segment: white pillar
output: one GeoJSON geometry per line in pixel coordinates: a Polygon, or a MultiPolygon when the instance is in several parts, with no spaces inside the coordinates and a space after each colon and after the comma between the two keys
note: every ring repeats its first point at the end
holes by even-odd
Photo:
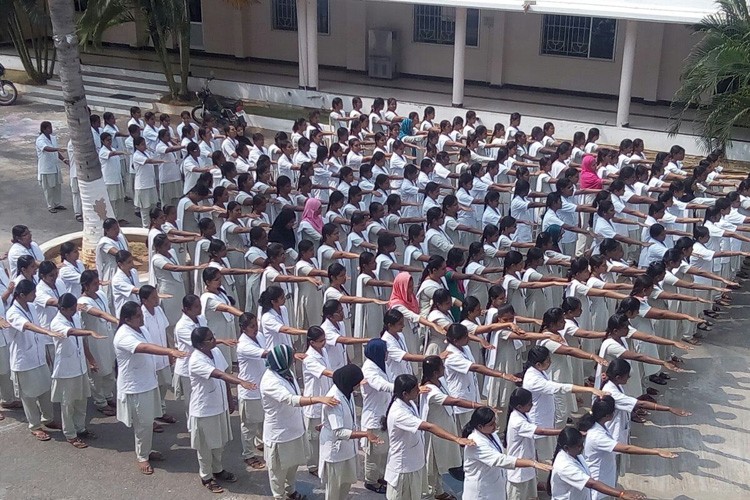
{"type": "Polygon", "coordinates": [[[626,24],[626,30],[623,54],[622,68],[621,73],[618,104],[616,122],[617,126],[628,126],[629,122],[629,117],[633,74],[637,37],[637,30],[638,26],[636,21],[628,20],[626,24]]]}
{"type": "Polygon", "coordinates": [[[306,88],[318,90],[318,41],[317,18],[317,0],[306,0],[307,6],[307,62],[308,74],[306,88]]]}
{"type": "Polygon", "coordinates": [[[307,5],[306,0],[296,0],[297,14],[298,51],[299,79],[299,88],[303,89],[307,87],[308,73],[308,61],[307,46],[308,42],[307,35],[307,5]]]}
{"type": "Polygon", "coordinates": [[[467,20],[467,9],[463,7],[455,7],[455,32],[454,49],[453,72],[453,86],[452,105],[455,107],[462,107],[464,98],[464,81],[465,59],[465,47],[467,20]]]}

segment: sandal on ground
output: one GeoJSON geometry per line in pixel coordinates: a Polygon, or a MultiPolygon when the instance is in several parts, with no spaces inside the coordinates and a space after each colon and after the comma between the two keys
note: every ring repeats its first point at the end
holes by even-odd
{"type": "Polygon", "coordinates": [[[162,433],[164,432],[164,428],[160,425],[155,422],[153,424],[153,432],[156,433],[162,433]]]}
{"type": "Polygon", "coordinates": [[[719,314],[720,313],[712,311],[706,310],[703,311],[704,316],[715,319],[718,318],[719,314]]]}
{"type": "Polygon", "coordinates": [[[78,438],[74,438],[72,439],[68,439],[67,441],[76,448],[79,449],[83,449],[88,448],[88,446],[85,442],[78,438]]]}
{"type": "Polygon", "coordinates": [[[149,461],[163,461],[165,460],[163,456],[160,452],[156,451],[151,451],[149,454],[149,461]]]}
{"type": "Polygon", "coordinates": [[[23,407],[21,402],[19,401],[11,401],[13,402],[6,403],[2,403],[0,406],[3,409],[11,410],[12,409],[20,409],[23,407]]]}
{"type": "Polygon", "coordinates": [[[236,475],[228,471],[224,470],[223,470],[218,473],[214,473],[213,475],[214,479],[216,479],[232,483],[237,481],[237,479],[236,475]]]}
{"type": "Polygon", "coordinates": [[[202,483],[210,492],[215,493],[223,493],[224,489],[213,479],[208,479],[210,480],[201,480],[202,483]]]}
{"type": "Polygon", "coordinates": [[[107,417],[116,416],[116,410],[115,410],[108,406],[106,406],[102,408],[97,408],[97,412],[98,411],[107,417]]]}
{"type": "Polygon", "coordinates": [[[437,500],[457,500],[457,498],[451,494],[447,492],[445,492],[439,495],[435,495],[434,498],[437,500]]]}
{"type": "Polygon", "coordinates": [[[176,418],[170,415],[166,414],[159,417],[157,417],[156,420],[160,421],[160,422],[169,424],[173,424],[177,422],[176,418]]]}
{"type": "Polygon", "coordinates": [[[83,216],[80,214],[76,214],[75,217],[76,221],[81,222],[82,224],[83,220],[83,216]]]}
{"type": "Polygon", "coordinates": [[[712,331],[712,328],[704,323],[698,324],[696,328],[699,330],[708,332],[712,331]]]}
{"type": "Polygon", "coordinates": [[[306,495],[303,495],[296,491],[295,491],[291,494],[287,495],[288,500],[306,500],[306,495]]]}
{"type": "Polygon", "coordinates": [[[682,364],[684,363],[684,359],[676,355],[672,355],[670,359],[673,363],[677,363],[682,364]]]}
{"type": "Polygon", "coordinates": [[[88,430],[84,430],[84,431],[77,434],[78,438],[82,438],[94,440],[98,438],[98,436],[94,433],[88,430]]]}
{"type": "Polygon", "coordinates": [[[49,208],[48,211],[53,214],[58,212],[58,210],[54,208],[49,208]]]}
{"type": "Polygon", "coordinates": [[[671,380],[672,378],[671,376],[664,372],[661,372],[657,374],[657,378],[658,377],[665,380],[671,380]]]}
{"type": "Polygon", "coordinates": [[[152,467],[148,461],[144,461],[142,462],[138,462],[137,465],[139,469],[140,472],[145,475],[151,475],[155,472],[154,471],[152,467]]]}
{"type": "Polygon", "coordinates": [[[388,488],[384,485],[380,484],[364,483],[364,485],[366,489],[374,492],[380,494],[385,494],[388,488]]]}
{"type": "Polygon", "coordinates": [[[42,441],[49,441],[51,438],[46,432],[40,429],[36,430],[30,432],[37,440],[42,441]]]}
{"type": "Polygon", "coordinates": [[[60,205],[53,207],[59,211],[64,211],[68,209],[64,206],[60,205]]]}
{"type": "Polygon", "coordinates": [[[667,385],[667,382],[663,379],[659,377],[656,375],[653,375],[649,376],[649,381],[655,384],[660,385],[667,385]]]}
{"type": "Polygon", "coordinates": [[[247,470],[253,469],[257,470],[262,469],[266,467],[266,462],[258,457],[252,457],[254,458],[244,459],[244,464],[245,462],[247,470]]]}

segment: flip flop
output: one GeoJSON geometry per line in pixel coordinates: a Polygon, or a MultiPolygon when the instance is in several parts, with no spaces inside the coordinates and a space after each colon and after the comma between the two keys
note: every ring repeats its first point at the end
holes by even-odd
{"type": "Polygon", "coordinates": [[[385,485],[379,484],[364,483],[365,488],[376,493],[381,494],[385,494],[387,490],[387,488],[385,485]]]}
{"type": "Polygon", "coordinates": [[[54,208],[49,208],[48,211],[53,214],[58,213],[58,210],[54,208]]]}
{"type": "Polygon", "coordinates": [[[164,428],[155,422],[153,424],[153,432],[156,433],[162,433],[164,432],[164,428]]]}
{"type": "Polygon", "coordinates": [[[82,223],[83,221],[83,216],[80,214],[76,214],[75,218],[76,220],[77,221],[82,223]]]}
{"type": "Polygon", "coordinates": [[[154,472],[154,470],[148,461],[144,461],[146,462],[138,462],[138,467],[140,472],[145,475],[152,475],[154,472]]]}
{"type": "Polygon", "coordinates": [[[40,429],[39,430],[31,431],[31,434],[37,438],[37,440],[42,441],[49,441],[51,438],[47,433],[40,429]]]}
{"type": "Polygon", "coordinates": [[[177,422],[176,418],[170,415],[165,414],[160,417],[158,417],[154,420],[157,420],[163,423],[172,424],[176,423],[177,422]]]}
{"type": "Polygon", "coordinates": [[[88,448],[88,446],[85,442],[78,438],[74,438],[72,439],[68,439],[67,441],[76,448],[79,449],[83,449],[88,448]]]}
{"type": "Polygon", "coordinates": [[[245,459],[244,462],[246,465],[246,469],[252,469],[257,470],[262,469],[266,467],[266,462],[258,457],[254,457],[250,459],[245,459]]]}
{"type": "Polygon", "coordinates": [[[207,480],[201,480],[201,482],[210,492],[219,494],[224,492],[225,491],[214,479],[211,479],[207,480]]]}

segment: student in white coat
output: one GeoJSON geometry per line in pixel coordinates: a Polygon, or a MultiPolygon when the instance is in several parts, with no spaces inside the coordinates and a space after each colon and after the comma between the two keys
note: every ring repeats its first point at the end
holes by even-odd
{"type": "Polygon", "coordinates": [[[50,213],[55,213],[59,210],[67,210],[61,204],[61,192],[62,176],[58,162],[61,161],[67,165],[69,164],[69,160],[65,159],[62,155],[63,148],[58,148],[57,139],[53,134],[52,124],[48,121],[43,121],[40,125],[40,133],[36,140],[35,144],[38,161],[38,167],[37,180],[42,188],[47,205],[50,213]]]}
{"type": "Polygon", "coordinates": [[[497,434],[496,415],[495,411],[489,407],[480,407],[473,412],[469,421],[462,430],[462,436],[475,442],[476,446],[466,448],[464,455],[464,468],[465,478],[462,496],[467,499],[482,500],[506,500],[507,473],[513,470],[532,468],[545,471],[552,471],[551,466],[538,462],[532,458],[518,458],[507,453],[503,445],[501,437],[497,434]]]}
{"type": "Polygon", "coordinates": [[[36,261],[40,262],[44,260],[44,254],[37,243],[33,241],[33,237],[28,227],[24,225],[14,225],[11,231],[11,237],[12,244],[7,255],[9,267],[9,276],[14,277],[17,275],[17,262],[20,257],[24,255],[32,256],[36,261]]]}
{"type": "MultiPolygon", "coordinates": [[[[261,455],[257,455],[256,451],[262,451],[262,434],[264,415],[259,388],[249,390],[239,385],[238,394],[241,434],[243,451],[242,455],[248,472],[264,468],[266,464],[261,455]]],[[[239,378],[259,385],[266,368],[264,364],[270,350],[263,344],[263,340],[258,334],[257,317],[252,313],[244,313],[239,319],[240,335],[237,350],[239,378]]]]}
{"type": "MultiPolygon", "coordinates": [[[[169,347],[167,332],[169,321],[160,303],[159,295],[154,287],[150,285],[143,285],[138,292],[144,319],[144,325],[142,330],[146,335],[149,343],[159,345],[165,348],[169,347]]],[[[177,422],[174,417],[166,413],[166,398],[167,392],[173,384],[173,375],[169,359],[162,357],[153,359],[154,361],[160,394],[162,415],[157,418],[160,422],[172,424],[177,422]]]]}
{"type": "Polygon", "coordinates": [[[65,336],[40,327],[36,308],[34,304],[35,296],[35,285],[27,280],[21,280],[14,289],[12,303],[5,314],[10,327],[8,331],[11,373],[17,395],[20,397],[28,424],[32,434],[40,441],[49,441],[51,437],[42,429],[42,425],[50,429],[61,429],[60,424],[55,422],[50,394],[51,388],[51,375],[46,359],[46,346],[51,340],[47,337],[60,338],[65,336]]]}
{"type": "Polygon", "coordinates": [[[115,313],[118,316],[123,304],[129,301],[140,302],[138,295],[140,288],[140,279],[136,270],[132,254],[126,250],[120,250],[115,256],[117,266],[117,270],[113,276],[111,282],[111,288],[115,313]]]}
{"type": "Polygon", "coordinates": [[[171,356],[177,358],[187,357],[188,353],[150,343],[144,329],[144,320],[141,306],[134,302],[128,302],[121,308],[120,325],[114,337],[114,345],[118,367],[117,390],[117,420],[134,429],[137,466],[142,474],[150,476],[154,472],[149,460],[162,460],[161,454],[151,450],[153,434],[153,420],[162,415],[158,383],[153,356],[171,356]]]}
{"type": "Polygon", "coordinates": [[[232,440],[232,435],[229,415],[237,408],[230,389],[230,384],[236,384],[247,390],[257,389],[257,385],[227,373],[228,363],[217,346],[216,338],[208,327],[199,327],[194,329],[191,335],[191,342],[194,350],[190,355],[188,367],[191,385],[188,428],[191,434],[191,446],[197,453],[201,483],[212,493],[221,493],[225,490],[215,481],[218,480],[232,483],[237,481],[237,476],[223,468],[222,457],[225,444],[232,440]]]}
{"type": "Polygon", "coordinates": [[[304,422],[301,407],[317,404],[323,404],[327,406],[335,406],[339,404],[338,400],[329,396],[309,397],[303,396],[294,377],[294,353],[290,345],[280,344],[269,351],[266,360],[267,369],[263,375],[260,386],[261,398],[265,415],[263,431],[264,454],[268,469],[270,486],[274,500],[302,500],[304,496],[295,490],[295,476],[298,467],[305,463],[304,422]]]}
{"type": "Polygon", "coordinates": [[[366,489],[382,494],[386,492],[384,476],[388,448],[387,443],[387,433],[381,428],[381,421],[385,417],[393,392],[393,379],[386,368],[387,344],[383,339],[372,339],[365,345],[364,352],[365,359],[362,368],[363,375],[366,382],[361,389],[363,399],[360,428],[376,435],[384,444],[376,445],[368,440],[365,444],[364,453],[364,484],[366,489]]]}
{"type": "MultiPolygon", "coordinates": [[[[675,453],[661,449],[655,449],[619,443],[605,425],[613,419],[616,411],[615,402],[611,395],[594,400],[591,408],[591,412],[584,415],[579,421],[577,427],[579,431],[586,432],[586,436],[583,453],[592,478],[614,488],[617,483],[617,475],[616,456],[622,453],[630,455],[649,455],[672,459],[678,457],[675,453]]],[[[605,500],[609,496],[598,491],[592,491],[592,500],[605,500]]]]}
{"type": "Polygon", "coordinates": [[[427,431],[440,438],[452,441],[461,446],[475,446],[474,441],[457,436],[434,424],[423,420],[415,403],[418,399],[420,390],[417,378],[409,374],[401,374],[394,380],[394,394],[384,420],[385,428],[388,432],[389,446],[385,477],[387,483],[386,500],[420,500],[422,496],[426,464],[423,431],[427,431]]]}
{"type": "Polygon", "coordinates": [[[353,392],[364,379],[362,370],[354,364],[347,364],[332,373],[333,385],[325,395],[340,401],[341,404],[331,407],[323,406],[322,411],[322,427],[320,437],[320,476],[325,485],[325,500],[343,500],[347,498],[351,485],[357,481],[357,440],[365,439],[374,446],[384,445],[383,441],[374,432],[358,429],[353,392]]]}
{"type": "MultiPolygon", "coordinates": [[[[333,385],[332,378],[333,372],[326,347],[326,333],[320,326],[311,326],[307,332],[307,345],[306,356],[302,363],[303,387],[303,396],[313,397],[326,395],[333,385]]],[[[322,414],[322,408],[316,405],[303,408],[305,420],[305,434],[307,445],[307,459],[308,473],[318,476],[319,470],[320,429],[322,414]]]]}
{"type": "Polygon", "coordinates": [[[79,309],[81,313],[82,326],[88,330],[93,330],[108,338],[102,341],[89,343],[88,348],[97,366],[97,371],[89,370],[89,379],[94,404],[99,412],[106,416],[114,416],[116,404],[114,399],[116,359],[113,344],[114,333],[119,320],[111,314],[106,297],[99,289],[99,280],[98,273],[93,270],[86,270],[81,275],[82,294],[78,300],[79,309]]]}
{"type": "Polygon", "coordinates": [[[551,500],[591,500],[591,489],[608,496],[628,500],[643,500],[647,497],[639,492],[628,490],[623,490],[611,487],[593,478],[582,454],[584,447],[584,436],[576,429],[572,427],[565,427],[558,438],[550,480],[551,500]]]}
{"type": "MultiPolygon", "coordinates": [[[[206,320],[201,314],[202,307],[198,296],[189,294],[182,298],[182,315],[175,325],[173,345],[179,350],[189,353],[193,351],[191,336],[192,332],[195,328],[208,326],[206,320]]],[[[189,418],[189,408],[191,389],[188,367],[189,358],[180,358],[175,361],[174,365],[172,387],[176,400],[183,399],[185,403],[185,412],[186,418],[189,418]]]]}
{"type": "Polygon", "coordinates": [[[86,429],[86,412],[88,399],[91,395],[90,386],[87,374],[90,366],[92,371],[97,371],[98,367],[82,337],[88,337],[92,339],[107,339],[94,331],[81,328],[81,319],[77,309],[77,298],[69,293],[64,293],[57,302],[59,311],[52,321],[50,327],[51,331],[64,335],[55,339],[55,356],[52,377],[51,401],[60,403],[63,434],[69,443],[80,450],[89,446],[80,438],[94,439],[98,436],[86,429]]]}
{"type": "MultiPolygon", "coordinates": [[[[535,436],[557,436],[562,431],[558,429],[545,429],[537,426],[530,421],[528,414],[533,405],[531,392],[522,388],[516,388],[510,395],[505,436],[507,448],[507,454],[518,459],[536,460],[535,436]]],[[[525,500],[537,498],[537,480],[535,471],[527,468],[510,470],[507,477],[508,485],[507,492],[508,500],[525,500]]]]}
{"type": "Polygon", "coordinates": [[[59,270],[59,278],[64,284],[67,293],[72,293],[76,298],[82,294],[80,282],[81,273],[86,269],[83,263],[79,259],[79,248],[74,242],[65,242],[60,247],[60,252],[61,264],[59,270]]]}
{"type": "MultiPolygon", "coordinates": [[[[607,394],[595,388],[555,382],[549,379],[547,372],[551,365],[551,356],[549,350],[542,346],[534,346],[528,352],[526,365],[524,365],[523,388],[529,390],[532,394],[533,405],[529,413],[529,418],[532,423],[540,427],[549,429],[554,428],[555,406],[554,394],[563,393],[590,393],[601,397],[607,394]]],[[[554,451],[554,442],[552,436],[535,435],[538,460],[550,460],[554,451]]]]}

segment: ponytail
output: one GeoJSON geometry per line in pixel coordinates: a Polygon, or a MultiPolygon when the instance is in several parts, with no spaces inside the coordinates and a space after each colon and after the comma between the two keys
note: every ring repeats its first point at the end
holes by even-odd
{"type": "Polygon", "coordinates": [[[467,438],[477,427],[486,425],[494,421],[496,417],[494,410],[486,405],[477,409],[473,412],[469,421],[462,429],[462,437],[467,438]]]}
{"type": "Polygon", "coordinates": [[[381,430],[387,431],[387,417],[393,404],[397,398],[403,400],[403,394],[414,390],[418,385],[418,380],[414,375],[408,374],[400,374],[394,381],[394,386],[393,395],[384,416],[381,419],[381,430]]]}

